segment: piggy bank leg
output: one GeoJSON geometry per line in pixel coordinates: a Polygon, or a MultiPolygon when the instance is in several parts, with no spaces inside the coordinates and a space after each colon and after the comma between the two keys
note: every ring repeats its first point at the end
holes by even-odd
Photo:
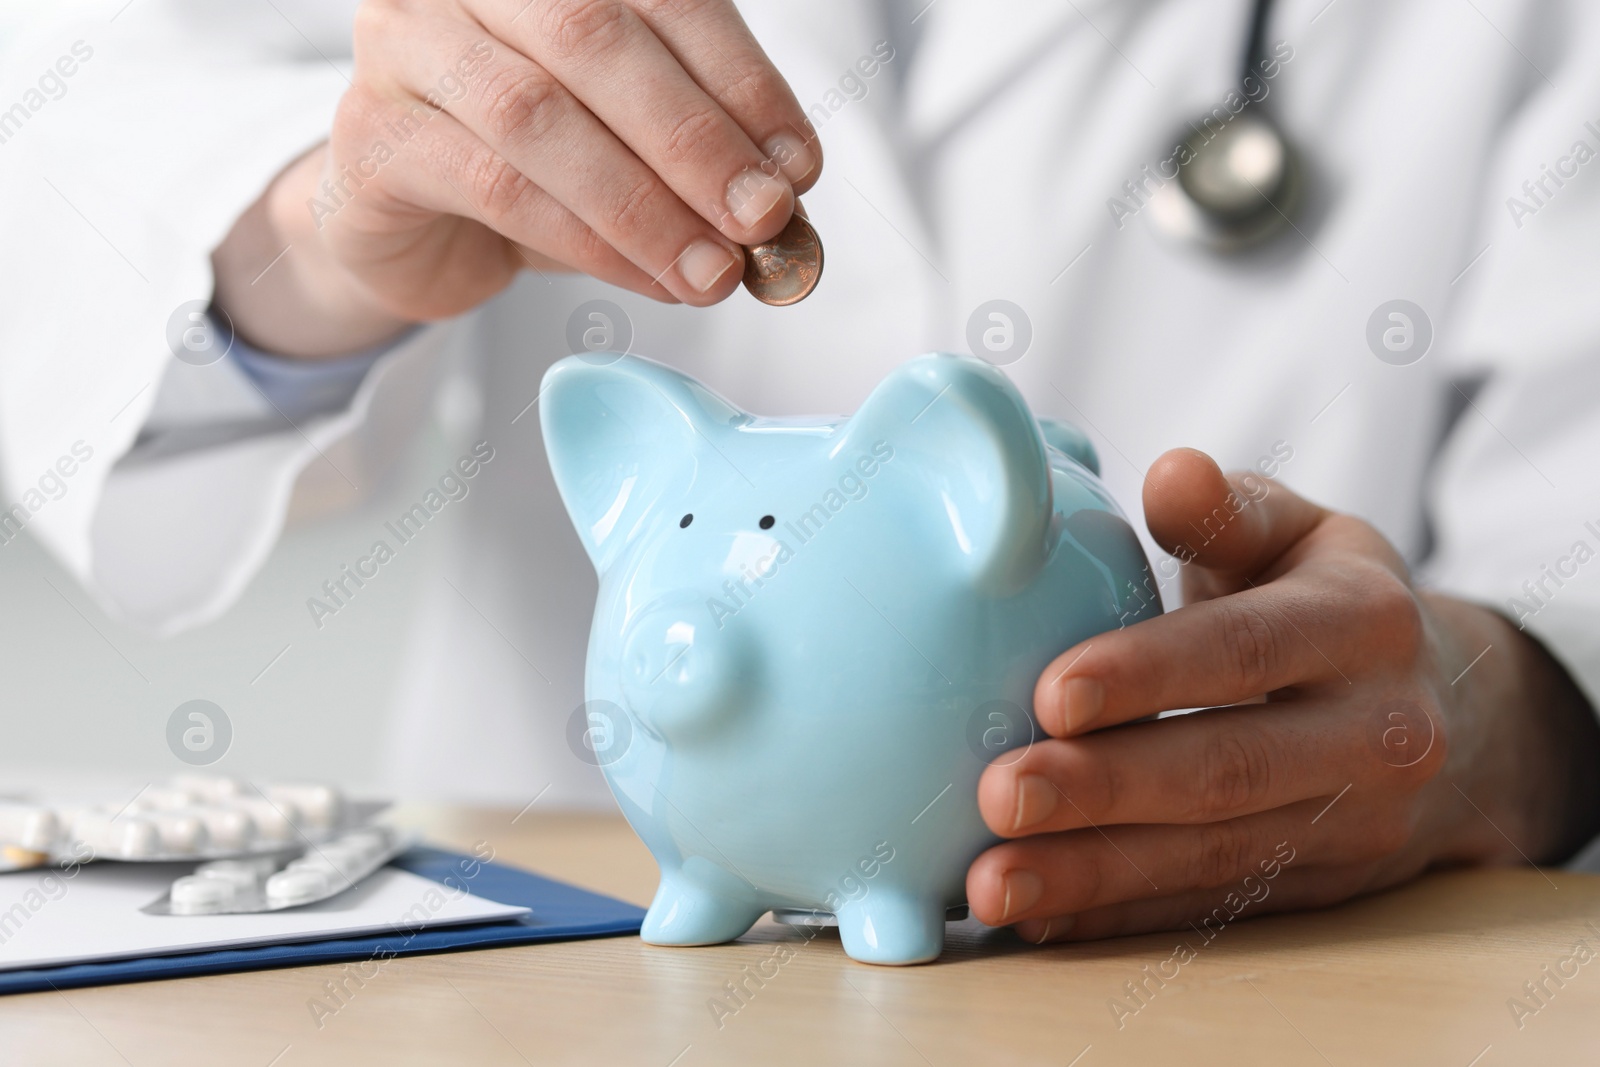
{"type": "Polygon", "coordinates": [[[749,886],[741,880],[700,858],[692,857],[678,870],[663,869],[660,885],[643,922],[641,938],[651,944],[684,946],[715,944],[735,939],[745,933],[768,908],[756,901],[749,886]]]}
{"type": "Polygon", "coordinates": [[[941,899],[927,899],[886,886],[875,887],[862,899],[841,905],[837,913],[841,942],[848,955],[861,962],[892,965],[905,965],[931,961],[939,955],[943,946],[947,910],[941,899]]]}

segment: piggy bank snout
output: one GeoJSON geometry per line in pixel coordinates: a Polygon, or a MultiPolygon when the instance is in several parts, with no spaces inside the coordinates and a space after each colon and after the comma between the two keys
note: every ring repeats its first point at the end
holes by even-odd
{"type": "Polygon", "coordinates": [[[746,645],[726,630],[719,631],[711,620],[695,621],[692,609],[668,606],[642,612],[628,627],[623,641],[622,688],[631,710],[646,728],[668,738],[686,735],[705,728],[735,711],[750,691],[755,662],[746,645]]]}

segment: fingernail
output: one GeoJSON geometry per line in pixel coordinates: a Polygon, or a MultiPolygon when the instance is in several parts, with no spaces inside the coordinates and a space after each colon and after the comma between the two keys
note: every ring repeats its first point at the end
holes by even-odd
{"type": "Polygon", "coordinates": [[[1004,896],[1001,922],[1009,922],[1013,916],[1025,911],[1038,901],[1043,891],[1042,879],[1035,873],[1026,869],[1015,869],[1006,873],[1004,881],[1004,896]]]}
{"type": "Polygon", "coordinates": [[[752,167],[746,169],[732,179],[727,188],[726,198],[729,211],[740,224],[747,228],[755,227],[782,200],[791,195],[789,183],[781,178],[764,173],[761,169],[752,167]]]}
{"type": "Polygon", "coordinates": [[[1093,724],[1100,716],[1104,708],[1105,696],[1103,685],[1095,679],[1081,677],[1068,680],[1062,687],[1063,720],[1067,731],[1073,732],[1093,724]]]}
{"type": "Polygon", "coordinates": [[[783,132],[771,137],[763,147],[763,151],[790,183],[795,185],[810,176],[817,166],[817,156],[802,138],[794,134],[783,132]]]}
{"type": "Polygon", "coordinates": [[[709,291],[727,271],[739,263],[743,258],[722,244],[706,239],[696,239],[681,256],[678,263],[680,274],[691,287],[702,293],[709,291]]]}
{"type": "Polygon", "coordinates": [[[1055,786],[1048,778],[1034,774],[1020,776],[1016,784],[1016,805],[1012,830],[1016,832],[1040,823],[1052,815],[1058,804],[1058,794],[1055,786]]]}

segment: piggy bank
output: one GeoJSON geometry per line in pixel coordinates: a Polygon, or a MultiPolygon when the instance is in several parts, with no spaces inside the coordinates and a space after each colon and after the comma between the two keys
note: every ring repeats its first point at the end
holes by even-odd
{"type": "Polygon", "coordinates": [[[660,864],[661,882],[641,929],[648,943],[697,946],[738,938],[768,911],[834,915],[843,947],[856,960],[892,965],[928,961],[940,954],[948,911],[964,904],[967,866],[997,839],[980,820],[975,785],[986,764],[1041,736],[1030,712],[1036,679],[1056,655],[1090,636],[1161,611],[1139,540],[1098,479],[1093,449],[1073,426],[1035,418],[1005,374],[975,358],[932,354],[901,364],[851,417],[766,418],[746,413],[692,378],[638,356],[568,357],[548,369],[540,399],[544,440],[560,494],[600,579],[586,665],[586,737],[623,812],[660,864]]]}

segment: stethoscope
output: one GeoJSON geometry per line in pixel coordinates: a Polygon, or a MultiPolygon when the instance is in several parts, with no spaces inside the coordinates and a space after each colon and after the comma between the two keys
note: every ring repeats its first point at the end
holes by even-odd
{"type": "MultiPolygon", "coordinates": [[[[1150,200],[1151,214],[1159,228],[1174,236],[1225,253],[1260,245],[1291,225],[1301,199],[1304,166],[1282,129],[1264,113],[1260,101],[1247,99],[1247,103],[1220,127],[1212,114],[1180,131],[1181,158],[1175,178],[1154,190],[1150,200]]],[[[1265,36],[1272,0],[1255,0],[1243,66],[1243,77],[1262,80],[1266,62],[1265,36]]]]}

